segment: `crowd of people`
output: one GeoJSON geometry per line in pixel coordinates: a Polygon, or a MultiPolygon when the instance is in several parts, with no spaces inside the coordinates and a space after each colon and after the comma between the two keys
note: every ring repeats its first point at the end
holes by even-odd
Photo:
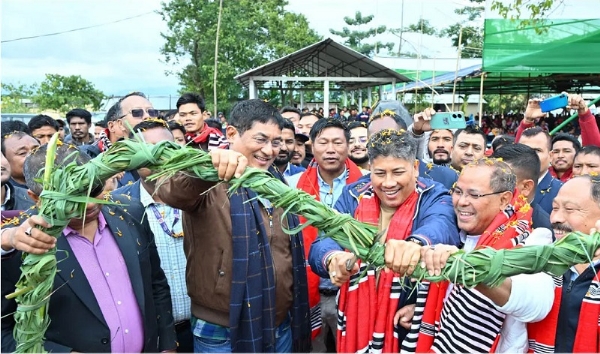
{"type": "Polygon", "coordinates": [[[326,119],[322,112],[286,107],[279,109],[258,99],[239,101],[227,115],[212,119],[201,96],[188,92],[179,98],[176,111],[162,114],[138,91],[121,98],[92,130],[91,114],[83,108],[67,112],[65,126],[42,114],[28,121],[2,123],[2,352],[16,351],[14,334],[17,301],[5,297],[14,291],[24,253],[43,254],[54,247],[60,249],[43,346],[51,352],[278,352],[521,352],[600,352],[600,249],[588,263],[575,265],[558,278],[544,273],[515,275],[492,287],[482,283],[470,289],[450,281],[415,283],[410,276],[417,266],[426,268],[430,275],[439,275],[453,253],[487,247],[499,250],[550,244],[575,231],[589,234],[600,228],[600,130],[581,95],[569,95],[569,107],[578,111],[581,141],[566,132],[551,136],[542,125],[546,117],[536,100],[529,101],[513,137],[498,136],[488,152],[486,131],[473,124],[458,130],[433,130],[429,123],[436,110],[429,108],[411,117],[407,111],[332,111],[326,119]],[[58,132],[65,143],[57,148],[55,163],[61,167],[69,163],[85,164],[121,139],[140,139],[151,145],[166,140],[208,152],[222,182],[206,182],[183,172],[154,181],[147,178],[155,172],[145,168],[117,174],[105,182],[93,181],[90,195],[113,203],[88,203],[82,219],[72,219],[58,239],[41,231],[50,224],[36,213],[48,141],[58,132]],[[287,212],[244,186],[230,192],[228,181],[243,174],[247,166],[263,169],[289,186],[304,191],[327,206],[377,228],[385,249],[383,270],[365,262],[311,225],[298,229],[308,220],[287,212]]]}

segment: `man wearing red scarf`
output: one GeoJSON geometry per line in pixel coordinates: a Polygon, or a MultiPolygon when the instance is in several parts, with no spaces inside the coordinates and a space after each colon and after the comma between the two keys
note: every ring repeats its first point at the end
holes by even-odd
{"type": "MultiPolygon", "coordinates": [[[[525,352],[527,348],[527,323],[541,321],[549,312],[552,304],[554,283],[549,275],[541,273],[512,276],[496,287],[489,287],[481,284],[471,289],[447,282],[433,283],[423,283],[419,289],[411,330],[402,344],[402,352],[432,352],[443,353],[466,352],[525,352]]],[[[452,201],[461,233],[462,249],[466,251],[484,247],[507,249],[522,245],[541,244],[552,242],[549,230],[541,229],[531,232],[531,220],[532,210],[525,197],[516,190],[516,176],[506,163],[492,159],[482,159],[465,166],[452,192],[452,201]]],[[[439,274],[449,256],[459,249],[452,246],[439,245],[434,248],[424,248],[422,255],[430,274],[439,274]]]]}
{"type": "MultiPolygon", "coordinates": [[[[358,180],[363,174],[356,164],[348,158],[350,133],[346,126],[338,120],[322,118],[316,121],[310,131],[310,137],[312,144],[313,159],[305,172],[288,177],[288,182],[291,187],[296,187],[311,195],[329,207],[333,207],[341,194],[343,187],[358,180]]],[[[326,341],[328,333],[332,331],[334,335],[337,327],[337,315],[335,300],[338,288],[327,279],[322,279],[308,267],[309,304],[311,308],[311,319],[313,338],[313,352],[326,352],[326,341]]],[[[316,228],[309,226],[303,230],[304,245],[307,259],[310,246],[317,237],[318,232],[316,228]]],[[[300,222],[304,223],[307,219],[300,217],[300,222]]]]}
{"type": "MultiPolygon", "coordinates": [[[[549,315],[543,321],[528,325],[530,352],[552,352],[563,353],[600,352],[600,251],[596,253],[591,263],[575,265],[561,277],[555,279],[556,284],[554,303],[549,315]]],[[[558,240],[573,231],[592,233],[591,228],[600,228],[600,177],[586,175],[573,178],[565,183],[554,200],[554,206],[551,216],[551,220],[555,235],[558,240]]]]}
{"type": "Polygon", "coordinates": [[[211,127],[205,122],[203,113],[206,110],[204,101],[199,95],[191,93],[184,93],[178,100],[176,104],[180,123],[184,126],[186,133],[185,137],[188,144],[201,149],[205,151],[209,151],[215,149],[226,149],[229,145],[226,138],[223,134],[221,130],[211,127]]]}
{"type": "Polygon", "coordinates": [[[410,318],[414,305],[408,305],[410,290],[403,292],[403,285],[410,285],[400,277],[418,263],[421,245],[444,243],[458,245],[458,234],[450,196],[442,185],[418,176],[419,163],[416,159],[417,143],[414,138],[402,130],[385,129],[373,135],[367,145],[371,174],[345,188],[335,207],[340,212],[354,215],[357,220],[377,226],[383,235],[381,241],[386,243],[386,270],[377,270],[368,264],[357,262],[352,268],[345,262],[353,260],[353,254],[345,251],[330,238],[320,238],[312,244],[309,257],[309,262],[313,270],[323,277],[329,277],[334,284],[341,286],[338,302],[337,352],[364,352],[368,351],[399,352],[399,342],[410,323],[404,320],[398,322],[397,318],[404,317],[410,318]]]}

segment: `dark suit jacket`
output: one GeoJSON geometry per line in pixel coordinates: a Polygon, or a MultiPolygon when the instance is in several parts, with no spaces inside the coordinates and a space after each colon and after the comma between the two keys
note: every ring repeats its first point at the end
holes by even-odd
{"type": "Polygon", "coordinates": [[[23,211],[28,209],[35,205],[35,202],[29,197],[27,193],[27,189],[19,187],[15,187],[10,183],[6,183],[6,187],[10,189],[10,198],[6,204],[6,210],[21,210],[23,211]]]}
{"type": "Polygon", "coordinates": [[[552,177],[550,173],[547,173],[542,180],[538,185],[536,190],[536,194],[534,200],[537,204],[549,214],[551,214],[552,210],[552,201],[556,196],[563,183],[556,179],[552,177]]]}
{"type": "Polygon", "coordinates": [[[428,164],[420,160],[419,167],[419,177],[427,178],[440,183],[444,185],[446,189],[450,190],[456,182],[458,178],[458,173],[454,170],[448,167],[434,164],[428,164]]]}
{"type": "Polygon", "coordinates": [[[119,196],[122,195],[127,196],[133,198],[137,200],[140,200],[140,189],[141,181],[139,178],[138,180],[131,184],[126,185],[118,188],[111,192],[111,195],[119,196]]]}
{"type": "MultiPolygon", "coordinates": [[[[176,348],[176,335],[174,327],[169,286],[161,267],[153,236],[146,221],[141,223],[130,216],[126,209],[138,214],[142,204],[130,202],[125,198],[113,197],[127,206],[102,206],[102,212],[125,260],[134,292],[142,314],[145,335],[144,352],[157,352],[176,348]]],[[[58,270],[54,283],[54,290],[49,303],[49,314],[51,321],[46,334],[45,349],[52,352],[111,352],[110,332],[91,288],[67,240],[63,237],[59,237],[57,243],[58,270]]],[[[20,275],[21,252],[14,252],[13,256],[2,259],[1,273],[2,277],[2,316],[13,313],[17,307],[15,301],[5,299],[6,295],[13,292],[20,275]]],[[[13,336],[14,320],[12,316],[2,317],[2,352],[12,352],[16,349],[13,336]]]]}

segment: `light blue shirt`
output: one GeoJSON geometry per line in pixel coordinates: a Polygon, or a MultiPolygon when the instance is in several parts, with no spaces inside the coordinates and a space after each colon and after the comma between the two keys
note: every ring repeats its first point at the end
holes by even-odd
{"type": "Polygon", "coordinates": [[[166,233],[161,226],[154,213],[148,206],[153,204],[161,214],[167,226],[175,233],[179,233],[183,232],[182,225],[182,213],[180,212],[179,220],[173,225],[175,217],[174,212],[175,209],[165,204],[156,203],[140,182],[140,200],[146,210],[146,215],[150,228],[153,233],[162,268],[169,284],[173,308],[172,313],[174,318],[174,322],[177,323],[191,318],[191,301],[188,295],[186,283],[186,258],[183,247],[184,239],[181,237],[176,238],[166,233]]]}
{"type": "MultiPolygon", "coordinates": [[[[317,172],[320,196],[319,194],[320,202],[333,209],[333,207],[342,193],[343,189],[346,185],[348,174],[348,170],[345,168],[341,174],[333,180],[333,185],[331,186],[323,180],[318,170],[317,172]]],[[[327,289],[336,290],[337,288],[329,279],[321,278],[320,279],[319,289],[327,289]]],[[[287,178],[289,186],[296,189],[300,177],[302,173],[297,174],[287,178]]],[[[305,247],[310,247],[310,245],[305,245],[305,247]]]]}
{"type": "MultiPolygon", "coordinates": [[[[569,269],[571,270],[571,274],[570,281],[575,281],[580,275],[574,265],[569,269]]],[[[596,265],[600,263],[600,260],[595,260],[597,261],[592,261],[588,267],[590,268],[594,268],[596,265]]]]}

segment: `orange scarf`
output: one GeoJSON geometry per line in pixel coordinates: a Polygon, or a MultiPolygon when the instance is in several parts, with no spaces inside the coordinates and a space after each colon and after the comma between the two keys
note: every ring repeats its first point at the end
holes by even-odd
{"type": "MultiPolygon", "coordinates": [[[[515,190],[513,198],[511,202],[504,211],[498,214],[481,236],[478,241],[476,248],[489,247],[496,249],[509,249],[520,245],[529,234],[531,227],[532,210],[525,197],[515,190]]],[[[428,283],[429,288],[426,294],[419,293],[414,318],[420,318],[420,323],[414,324],[404,343],[408,343],[414,340],[415,334],[418,334],[416,349],[403,346],[403,350],[421,352],[432,352],[437,333],[444,330],[444,325],[441,318],[449,283],[447,281],[434,284],[428,283]],[[419,300],[420,295],[427,296],[423,306],[419,307],[419,302],[423,303],[423,299],[419,300]]],[[[491,343],[477,343],[481,345],[488,345],[488,352],[494,352],[498,343],[501,326],[498,326],[495,340],[491,343]]],[[[454,285],[463,292],[470,292],[469,296],[482,296],[477,292],[463,288],[459,285],[454,285]]],[[[460,341],[460,338],[448,338],[449,341],[460,341]]],[[[444,322],[453,320],[445,317],[444,322]]],[[[446,333],[447,337],[452,337],[450,333],[446,333]]],[[[457,316],[451,313],[448,317],[457,316]]]]}
{"type": "MultiPolygon", "coordinates": [[[[312,338],[315,338],[320,332],[322,325],[319,303],[320,299],[319,287],[320,277],[311,270],[310,266],[307,262],[307,271],[309,298],[309,304],[311,316],[312,338]]],[[[316,201],[320,201],[320,191],[318,179],[318,166],[314,158],[300,177],[297,186],[297,188],[309,194],[315,196],[316,201]]],[[[302,232],[304,244],[305,256],[308,260],[308,255],[312,244],[316,239],[318,235],[318,230],[311,226],[307,226],[302,232]]],[[[357,165],[353,163],[350,159],[347,159],[345,164],[347,172],[346,184],[350,184],[355,182],[363,176],[357,165]]],[[[308,221],[303,217],[299,216],[300,225],[308,221]]]]}
{"type": "MultiPolygon", "coordinates": [[[[356,352],[379,351],[386,353],[395,353],[399,350],[398,340],[394,333],[393,319],[397,310],[402,286],[400,277],[397,273],[380,271],[378,282],[375,270],[367,264],[362,264],[359,260],[360,271],[340,288],[338,307],[337,352],[344,353],[356,352]]],[[[415,214],[420,193],[414,191],[395,212],[390,222],[386,239],[405,240],[411,233],[415,214]]],[[[371,186],[361,197],[355,213],[356,220],[378,226],[381,212],[380,201],[371,186]]]]}

